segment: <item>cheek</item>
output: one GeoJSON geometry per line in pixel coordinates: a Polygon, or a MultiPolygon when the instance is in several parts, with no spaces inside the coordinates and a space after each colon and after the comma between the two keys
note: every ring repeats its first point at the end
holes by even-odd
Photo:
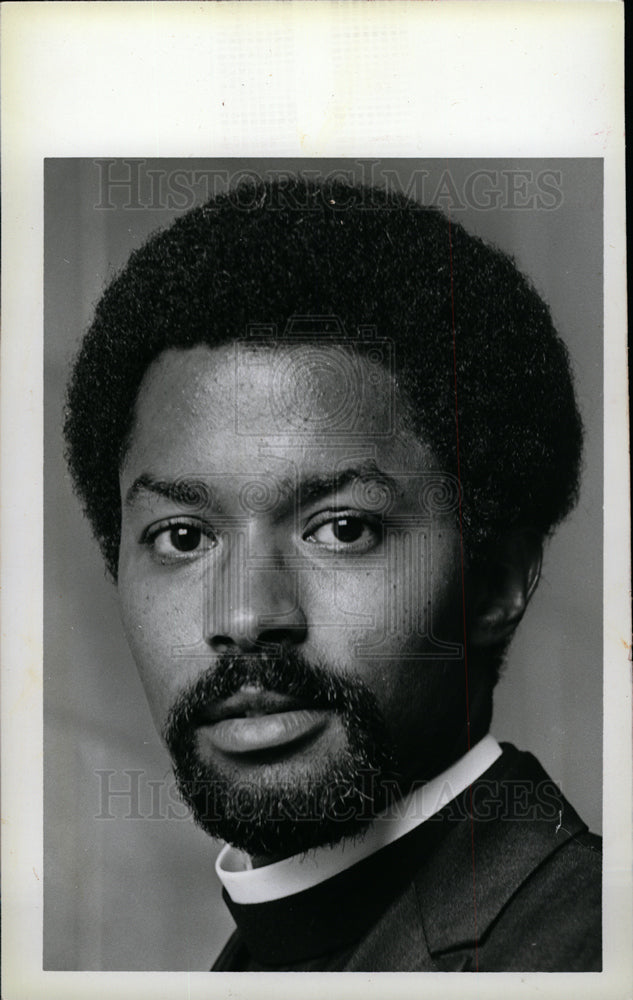
{"type": "Polygon", "coordinates": [[[383,607],[385,599],[385,580],[382,568],[362,569],[356,567],[352,569],[340,568],[329,571],[307,572],[303,574],[303,585],[300,592],[308,622],[326,624],[330,627],[340,626],[345,629],[352,629],[356,625],[364,629],[376,621],[376,609],[383,607]]]}
{"type": "Polygon", "coordinates": [[[306,574],[307,587],[303,587],[304,609],[315,634],[332,649],[336,646],[348,656],[357,649],[357,657],[370,645],[374,654],[389,656],[404,652],[429,654],[436,650],[439,658],[443,655],[442,643],[453,643],[462,641],[462,600],[459,537],[456,532],[442,531],[432,538],[427,531],[421,537],[393,535],[374,567],[360,571],[358,567],[319,574],[306,574]]]}
{"type": "MultiPolygon", "coordinates": [[[[141,679],[155,723],[160,730],[172,702],[193,676],[185,651],[195,645],[197,633],[191,602],[172,592],[168,594],[154,588],[146,580],[136,581],[124,573],[119,578],[118,592],[121,615],[127,640],[141,679]]],[[[195,669],[200,670],[200,660],[195,669]]]]}

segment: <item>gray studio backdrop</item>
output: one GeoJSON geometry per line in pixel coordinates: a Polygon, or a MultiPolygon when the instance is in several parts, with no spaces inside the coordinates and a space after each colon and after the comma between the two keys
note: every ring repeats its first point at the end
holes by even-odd
{"type": "Polygon", "coordinates": [[[426,202],[440,204],[469,229],[512,253],[547,301],[572,356],[587,434],[581,503],[547,548],[541,583],[515,639],[504,676],[496,692],[493,734],[534,752],[594,831],[601,830],[602,722],[602,260],[602,160],[315,161],[133,161],[47,160],[45,174],[45,813],[44,968],[73,970],[207,970],[232,928],[213,869],[218,846],[194,827],[174,798],[168,759],[159,742],[119,623],[115,588],[106,580],[99,554],[72,492],[64,464],[61,431],[64,389],[71,361],[104,285],[145,237],[246,169],[257,173],[306,167],[325,173],[341,168],[365,179],[384,177],[426,202]]]}

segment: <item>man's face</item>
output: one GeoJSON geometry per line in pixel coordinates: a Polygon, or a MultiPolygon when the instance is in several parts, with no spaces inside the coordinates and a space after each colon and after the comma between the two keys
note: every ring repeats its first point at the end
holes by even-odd
{"type": "MultiPolygon", "coordinates": [[[[385,805],[389,795],[366,785],[367,773],[391,778],[401,791],[417,778],[428,778],[465,751],[466,694],[464,684],[460,547],[450,477],[442,477],[431,452],[394,412],[394,383],[385,369],[337,345],[297,345],[276,348],[203,347],[163,353],[147,372],[137,402],[134,425],[121,472],[122,522],[118,587],[124,624],[157,727],[167,739],[182,785],[205,782],[221,787],[219,817],[197,815],[206,827],[256,854],[292,853],[320,840],[335,840],[357,823],[358,803],[373,797],[375,809],[385,805]],[[271,836],[258,832],[272,803],[299,803],[307,810],[304,840],[296,822],[279,820],[271,836]],[[321,813],[334,783],[339,787],[334,827],[321,813]],[[226,820],[237,808],[234,793],[250,804],[241,817],[226,820]]],[[[188,787],[194,810],[205,811],[188,787]]]]}

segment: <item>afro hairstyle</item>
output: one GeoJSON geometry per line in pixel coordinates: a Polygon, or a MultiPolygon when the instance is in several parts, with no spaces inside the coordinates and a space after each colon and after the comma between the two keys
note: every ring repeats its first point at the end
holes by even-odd
{"type": "Polygon", "coordinates": [[[248,181],[179,217],[171,226],[151,236],[104,291],[75,362],[67,393],[65,432],[69,469],[111,576],[116,580],[120,531],[119,471],[133,425],[135,401],[147,367],[166,349],[222,345],[242,338],[255,323],[283,330],[295,315],[336,316],[352,342],[368,324],[395,346],[393,375],[416,431],[433,450],[444,472],[460,478],[465,549],[470,560],[510,528],[530,528],[544,538],[572,507],[578,488],[582,432],[566,348],[556,332],[547,306],[508,255],[475,237],[434,208],[423,206],[401,194],[340,181],[320,181],[299,176],[258,182],[248,181]]]}

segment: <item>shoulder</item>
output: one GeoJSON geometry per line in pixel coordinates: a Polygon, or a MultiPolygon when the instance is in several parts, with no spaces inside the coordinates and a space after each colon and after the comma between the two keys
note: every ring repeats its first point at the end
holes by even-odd
{"type": "Polygon", "coordinates": [[[593,971],[601,968],[601,891],[602,859],[600,838],[589,833],[584,823],[534,757],[505,744],[503,754],[460,801],[454,801],[445,814],[446,833],[433,857],[424,861],[416,877],[419,904],[430,949],[441,968],[489,971],[593,971]]]}
{"type": "Polygon", "coordinates": [[[492,922],[481,944],[484,967],[492,969],[500,967],[518,971],[600,971],[602,967],[602,856],[599,838],[587,833],[581,833],[569,839],[532,871],[492,922]]]}

